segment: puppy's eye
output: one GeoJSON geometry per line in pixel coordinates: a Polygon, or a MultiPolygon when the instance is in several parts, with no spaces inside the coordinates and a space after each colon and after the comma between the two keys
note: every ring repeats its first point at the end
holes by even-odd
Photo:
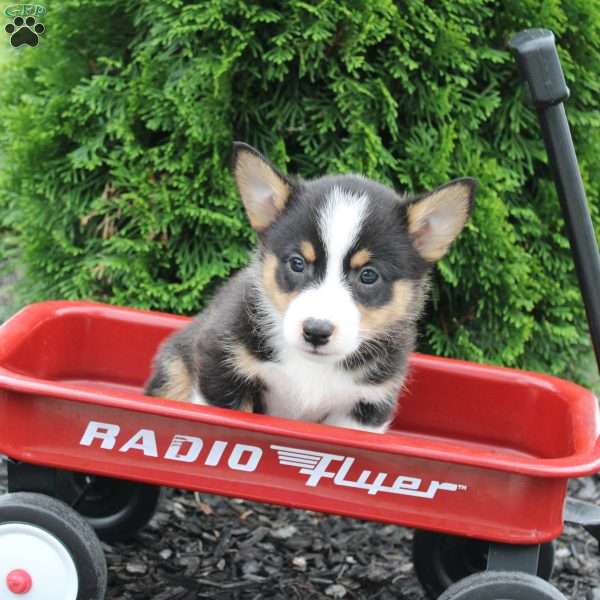
{"type": "Polygon", "coordinates": [[[366,267],[361,270],[359,277],[361,283],[368,285],[374,284],[379,278],[378,272],[374,269],[370,267],[366,267]]]}
{"type": "Polygon", "coordinates": [[[297,273],[302,273],[305,269],[305,262],[303,258],[297,255],[292,255],[289,259],[288,263],[291,270],[297,273]]]}

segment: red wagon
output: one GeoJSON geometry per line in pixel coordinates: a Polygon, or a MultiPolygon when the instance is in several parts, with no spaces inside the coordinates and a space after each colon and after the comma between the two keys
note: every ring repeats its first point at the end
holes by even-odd
{"type": "MultiPolygon", "coordinates": [[[[581,387],[549,376],[414,354],[411,358],[408,384],[390,431],[383,435],[145,397],[142,392],[157,345],[168,335],[185,324],[188,319],[165,314],[83,302],[45,302],[25,308],[0,328],[0,453],[9,456],[9,493],[0,499],[0,599],[88,600],[104,598],[107,572],[95,533],[110,540],[139,528],[151,517],[162,485],[416,527],[414,554],[418,575],[432,597],[457,600],[497,598],[537,600],[563,598],[546,580],[552,568],[552,540],[561,533],[566,518],[591,526],[600,521],[597,508],[570,501],[564,508],[568,479],[600,471],[600,422],[596,397],[581,387]],[[454,583],[473,570],[468,563],[474,552],[487,562],[487,571],[454,583]]],[[[534,44],[534,60],[554,60],[555,52],[550,32],[533,31],[515,44],[524,56],[534,44]]]]}

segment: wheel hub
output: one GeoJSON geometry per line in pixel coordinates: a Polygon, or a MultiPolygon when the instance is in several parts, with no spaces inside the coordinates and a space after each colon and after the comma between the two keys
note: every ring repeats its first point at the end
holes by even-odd
{"type": "Polygon", "coordinates": [[[33,582],[29,573],[23,569],[15,569],[8,573],[6,580],[8,590],[14,594],[25,594],[30,591],[33,582]]]}
{"type": "Polygon", "coordinates": [[[78,591],[78,574],[72,556],[63,544],[53,535],[40,527],[31,524],[19,522],[0,523],[0,573],[5,574],[4,584],[0,578],[0,598],[5,598],[2,589],[9,591],[7,598],[26,595],[28,600],[76,600],[78,591]]]}

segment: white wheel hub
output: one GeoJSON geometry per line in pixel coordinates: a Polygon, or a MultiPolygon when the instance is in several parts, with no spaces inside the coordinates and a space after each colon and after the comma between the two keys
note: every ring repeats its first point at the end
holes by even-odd
{"type": "Polygon", "coordinates": [[[76,600],[78,591],[78,578],[75,564],[69,552],[57,538],[42,528],[29,524],[14,522],[0,524],[0,599],[12,600],[76,600]],[[31,582],[31,588],[27,593],[11,591],[9,584],[9,575],[17,571],[23,571],[29,575],[31,582]]]}

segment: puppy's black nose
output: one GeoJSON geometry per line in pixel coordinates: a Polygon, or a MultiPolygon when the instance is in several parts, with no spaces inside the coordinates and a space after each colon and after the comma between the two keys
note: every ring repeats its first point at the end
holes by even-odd
{"type": "Polygon", "coordinates": [[[319,346],[324,345],[328,342],[331,335],[333,333],[334,327],[330,321],[321,319],[310,318],[303,321],[303,338],[309,343],[315,346],[319,346]]]}

